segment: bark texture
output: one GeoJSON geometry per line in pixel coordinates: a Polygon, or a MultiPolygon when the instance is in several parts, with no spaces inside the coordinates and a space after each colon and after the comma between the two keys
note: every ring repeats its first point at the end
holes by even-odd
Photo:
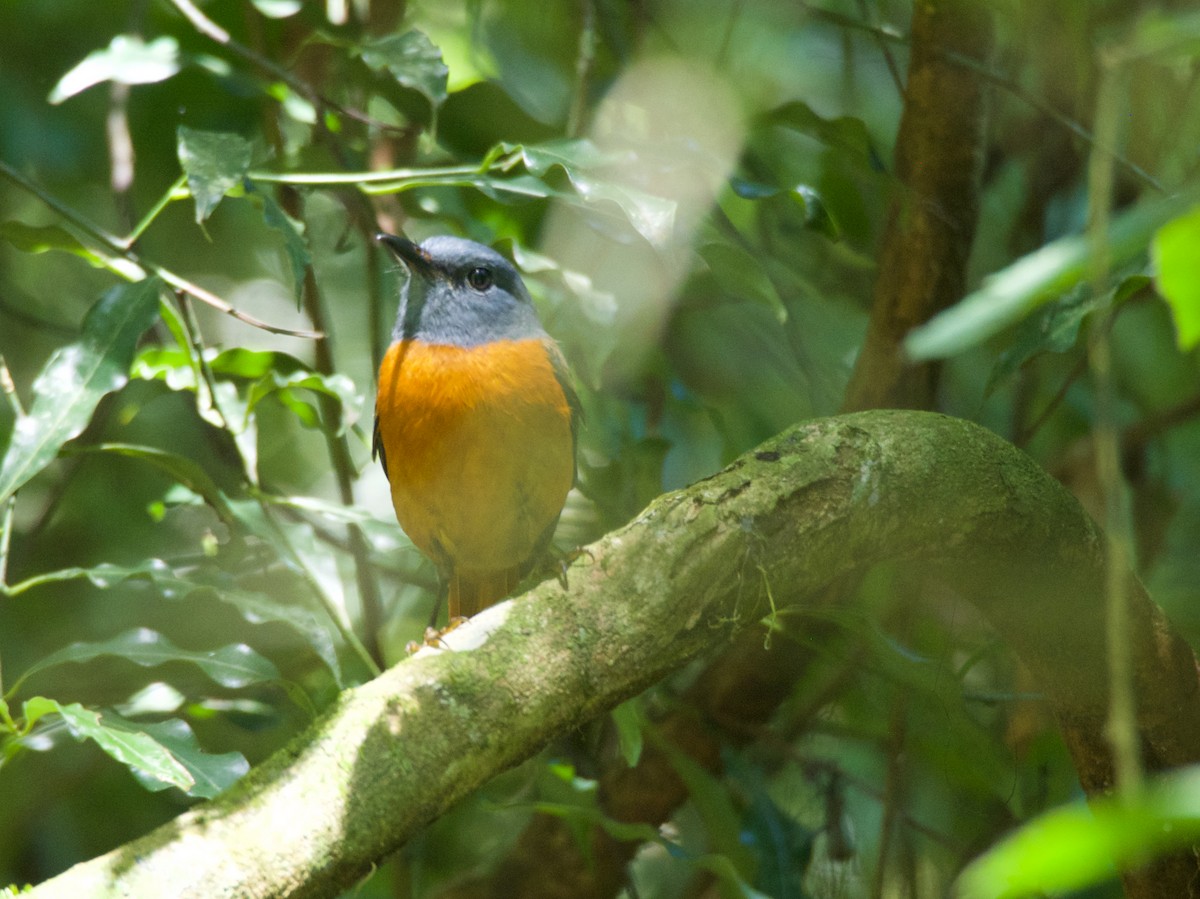
{"type": "Polygon", "coordinates": [[[914,4],[911,32],[911,54],[902,115],[895,150],[896,189],[889,210],[867,333],[842,407],[848,411],[880,407],[933,408],[938,369],[936,363],[910,364],[902,356],[901,343],[907,332],[963,297],[967,264],[978,219],[986,118],[985,83],[977,72],[954,61],[954,55],[986,63],[993,40],[990,8],[977,0],[922,0],[914,4]]]}
{"type": "MultiPolygon", "coordinates": [[[[528,757],[541,745],[629,697],[702,652],[718,648],[766,615],[768,586],[777,604],[804,603],[836,577],[878,561],[903,561],[943,580],[982,610],[1030,666],[1060,719],[1086,789],[1102,793],[1112,781],[1102,730],[1106,708],[1101,541],[1091,521],[1071,496],[1025,455],[978,425],[929,413],[877,411],[815,421],[792,428],[709,479],[658,499],[634,522],[593,545],[571,568],[568,590],[553,581],[480,615],[449,636],[452,651],[425,650],[344,697],[307,732],[253,771],[231,791],[122,848],[77,866],[34,889],[32,896],[214,897],[331,896],[348,887],[424,825],[497,773],[528,757]]],[[[1140,589],[1132,601],[1141,736],[1151,771],[1191,763],[1200,758],[1200,708],[1195,659],[1140,589]]],[[[1187,896],[1198,866],[1192,856],[1180,855],[1127,882],[1132,896],[1187,896]]]]}

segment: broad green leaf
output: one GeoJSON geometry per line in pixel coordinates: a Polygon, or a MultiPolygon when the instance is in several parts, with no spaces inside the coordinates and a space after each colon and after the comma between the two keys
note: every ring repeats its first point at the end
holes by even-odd
{"type": "Polygon", "coordinates": [[[860,119],[848,116],[830,119],[818,115],[808,104],[798,101],[792,101],[773,109],[762,118],[765,123],[780,125],[796,130],[849,157],[866,169],[880,170],[882,166],[864,122],[860,119]]]}
{"type": "Polygon", "coordinates": [[[57,250],[70,253],[84,260],[94,267],[108,270],[129,281],[137,281],[146,277],[146,272],[136,263],[119,255],[110,254],[87,247],[66,229],[56,226],[32,226],[15,220],[0,224],[0,237],[22,252],[38,254],[57,250]]]}
{"type": "Polygon", "coordinates": [[[178,72],[181,66],[178,44],[173,37],[163,36],[146,43],[137,35],[115,35],[106,49],[92,52],[62,77],[52,90],[48,98],[50,103],[57,104],[99,83],[110,81],[131,85],[153,83],[168,79],[178,72]]]}
{"type": "Polygon", "coordinates": [[[205,500],[223,521],[228,523],[233,519],[224,494],[201,465],[189,458],[153,447],[125,444],[101,444],[87,448],[87,452],[98,452],[114,454],[146,462],[156,467],[205,500]]]}
{"type": "Polygon", "coordinates": [[[303,224],[289,217],[270,195],[259,190],[252,183],[247,182],[247,193],[261,203],[265,223],[283,236],[285,251],[291,268],[294,295],[298,305],[301,301],[307,267],[311,264],[311,257],[303,233],[304,229],[303,224]]]}
{"type": "Polygon", "coordinates": [[[730,243],[714,242],[701,246],[699,252],[724,292],[734,297],[754,300],[766,306],[780,323],[786,321],[787,310],[770,279],[765,272],[763,265],[746,251],[730,243]]]}
{"type": "MultiPolygon", "coordinates": [[[[212,798],[224,791],[248,771],[249,763],[240,752],[213,754],[204,752],[189,724],[181,719],[170,719],[156,723],[133,721],[111,712],[104,712],[104,722],[110,730],[145,734],[169,752],[190,775],[194,784],[185,790],[189,795],[200,798],[212,798]]],[[[145,788],[154,793],[172,785],[156,777],[149,776],[139,768],[131,768],[132,773],[145,788]]]]}
{"type": "Polygon", "coordinates": [[[196,391],[197,373],[191,363],[190,354],[177,347],[146,346],[139,351],[131,366],[130,376],[144,380],[161,380],[173,391],[187,390],[196,391]]]}
{"type": "Polygon", "coordinates": [[[644,721],[637,698],[618,705],[612,710],[611,715],[617,731],[620,750],[628,767],[635,767],[639,762],[644,745],[643,734],[644,721]]]}
{"type": "Polygon", "coordinates": [[[137,341],[143,332],[151,326],[158,315],[160,282],[154,278],[111,288],[89,311],[84,321],[80,341],[55,351],[34,383],[35,398],[28,414],[17,420],[0,468],[0,504],[54,460],[64,443],[81,433],[101,398],[125,384],[137,341]]]}
{"type": "Polygon", "coordinates": [[[566,174],[581,201],[588,203],[602,201],[616,203],[634,228],[653,245],[662,245],[670,237],[674,227],[677,205],[674,201],[619,184],[604,174],[619,171],[618,164],[629,160],[621,155],[603,153],[589,140],[563,140],[532,146],[501,145],[504,153],[519,151],[528,172],[541,178],[557,166],[566,174]]]}
{"type": "Polygon", "coordinates": [[[26,720],[36,721],[53,712],[61,715],[73,736],[80,740],[92,740],[106,753],[142,777],[187,791],[195,787],[195,781],[188,769],[154,738],[144,732],[130,731],[119,725],[110,726],[107,716],[76,703],[65,706],[52,699],[37,697],[25,703],[26,720]]]}
{"type": "MultiPolygon", "coordinates": [[[[106,589],[118,583],[131,579],[143,579],[156,580],[162,577],[173,578],[173,574],[165,562],[159,559],[148,559],[138,565],[130,567],[102,563],[91,568],[72,567],[36,575],[14,584],[9,585],[4,589],[8,596],[17,596],[35,587],[50,583],[82,579],[87,579],[95,586],[101,589],[106,589]]],[[[168,598],[176,598],[177,592],[168,593],[164,589],[164,595],[168,598]]]]}
{"type": "Polygon", "coordinates": [[[958,894],[965,899],[999,899],[1075,891],[1114,877],[1119,868],[1143,865],[1162,853],[1193,844],[1200,836],[1200,767],[1195,766],[1163,776],[1137,798],[1094,800],[1090,805],[1077,803],[1052,810],[1032,820],[970,864],[960,877],[958,894]]]}
{"type": "Polygon", "coordinates": [[[37,587],[58,582],[86,579],[100,589],[106,589],[126,581],[146,581],[166,599],[198,598],[205,596],[232,606],[249,624],[280,623],[296,631],[330,670],[339,687],[345,684],[337,652],[336,627],[325,615],[299,602],[279,602],[260,592],[240,589],[232,579],[218,583],[199,582],[181,577],[162,560],[149,559],[136,566],[122,566],[103,564],[88,568],[76,567],[61,569],[35,576],[8,587],[5,592],[11,596],[17,596],[37,587]]]}
{"type": "Polygon", "coordinates": [[[1152,253],[1156,269],[1155,281],[1158,291],[1166,301],[1174,319],[1178,344],[1182,351],[1188,351],[1200,343],[1200,205],[1186,214],[1167,223],[1154,236],[1152,253]]]}
{"type": "Polygon", "coordinates": [[[363,399],[347,376],[339,374],[322,375],[312,371],[301,370],[284,375],[276,371],[254,383],[248,397],[248,411],[252,411],[261,400],[273,395],[307,427],[316,428],[322,425],[316,409],[299,397],[298,392],[304,390],[326,395],[338,401],[340,413],[339,421],[327,425],[336,425],[336,433],[340,436],[359,419],[363,399]]]}
{"type": "Polygon", "coordinates": [[[447,92],[448,68],[443,61],[441,52],[424,33],[418,30],[411,30],[402,34],[376,39],[363,46],[361,50],[361,56],[364,62],[373,69],[387,71],[402,85],[417,91],[426,97],[435,110],[446,100],[447,92]]]}
{"type": "Polygon", "coordinates": [[[177,132],[177,151],[181,166],[186,175],[189,189],[195,201],[197,223],[203,223],[229,191],[240,186],[249,169],[251,158],[251,144],[238,134],[222,132],[207,132],[180,126],[177,132]]]}
{"type": "Polygon", "coordinates": [[[102,264],[97,256],[83,245],[73,234],[60,226],[34,226],[18,221],[8,221],[0,224],[0,237],[19,251],[32,254],[38,254],[56,250],[67,252],[80,257],[97,266],[102,264]]]}
{"type": "MultiPolygon", "coordinates": [[[[1065,237],[1045,245],[985,280],[981,287],[955,305],[909,333],[904,344],[909,359],[919,361],[952,356],[988,339],[1054,298],[1082,283],[1090,274],[1091,244],[1087,234],[1065,237]]],[[[1111,268],[1121,268],[1145,251],[1155,231],[1195,203],[1199,189],[1188,193],[1142,204],[1118,216],[1109,227],[1107,239],[1111,268]]]]}
{"type": "Polygon", "coordinates": [[[230,644],[211,651],[183,650],[158,632],[145,628],[136,628],[105,641],[90,643],[76,643],[44,657],[24,672],[9,692],[14,692],[29,678],[50,668],[67,663],[82,663],[106,656],[120,657],[143,667],[151,667],[171,662],[186,662],[194,665],[217,684],[230,689],[237,689],[253,684],[279,681],[281,676],[275,665],[245,644],[230,644]]]}

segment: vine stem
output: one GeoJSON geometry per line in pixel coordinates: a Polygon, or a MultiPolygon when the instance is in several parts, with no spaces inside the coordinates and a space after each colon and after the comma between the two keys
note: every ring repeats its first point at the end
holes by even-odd
{"type": "MultiPolygon", "coordinates": [[[[1144,783],[1137,728],[1137,700],[1134,687],[1134,662],[1128,637],[1131,626],[1128,583],[1129,572],[1135,568],[1129,489],[1121,470],[1110,328],[1106,326],[1114,311],[1111,307],[1104,312],[1094,339],[1089,342],[1088,355],[1096,397],[1095,462],[1105,506],[1106,567],[1105,572],[1105,617],[1110,693],[1105,735],[1112,750],[1114,775],[1119,793],[1136,796],[1144,783]]],[[[1089,196],[1088,236],[1091,252],[1091,280],[1093,293],[1098,299],[1105,294],[1112,264],[1108,236],[1114,180],[1113,154],[1097,151],[1096,147],[1114,147],[1118,139],[1119,112],[1124,80],[1124,67],[1111,55],[1101,53],[1100,64],[1101,78],[1096,102],[1095,127],[1097,141],[1089,160],[1088,177],[1089,196]]]]}
{"type": "Polygon", "coordinates": [[[215,294],[162,266],[143,258],[131,248],[132,241],[117,237],[89,220],[0,159],[0,176],[36,197],[74,227],[109,252],[126,261],[128,265],[111,267],[114,271],[131,281],[140,280],[150,274],[156,275],[172,288],[185,293],[226,315],[253,327],[272,333],[306,339],[317,339],[322,336],[319,332],[305,329],[293,329],[271,324],[239,310],[215,294]]]}

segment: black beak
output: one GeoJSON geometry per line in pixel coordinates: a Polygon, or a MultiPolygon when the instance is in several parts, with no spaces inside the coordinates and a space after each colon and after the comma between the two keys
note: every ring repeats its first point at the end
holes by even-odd
{"type": "Polygon", "coordinates": [[[404,237],[380,232],[375,235],[376,241],[385,246],[401,261],[408,267],[411,273],[429,277],[434,273],[434,263],[428,253],[421,249],[419,245],[404,237]]]}

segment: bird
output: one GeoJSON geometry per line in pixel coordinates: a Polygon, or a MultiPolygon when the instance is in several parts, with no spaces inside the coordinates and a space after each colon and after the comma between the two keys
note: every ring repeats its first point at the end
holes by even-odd
{"type": "Polygon", "coordinates": [[[408,270],[390,343],[380,365],[372,445],[386,474],[397,519],[411,542],[437,566],[452,624],[507,598],[547,551],[568,493],[576,481],[576,451],[581,409],[562,351],[541,325],[525,285],[513,264],[492,248],[462,237],[438,234],[418,244],[405,237],[382,233],[375,236],[408,270]]]}

